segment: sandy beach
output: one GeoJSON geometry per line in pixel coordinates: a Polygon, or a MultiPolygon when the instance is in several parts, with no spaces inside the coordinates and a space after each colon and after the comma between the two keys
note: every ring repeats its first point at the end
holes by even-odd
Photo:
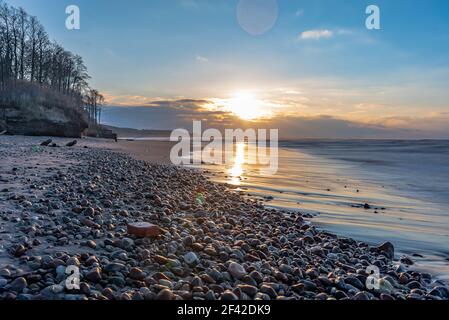
{"type": "Polygon", "coordinates": [[[158,164],[170,164],[170,150],[174,143],[169,141],[149,140],[118,140],[117,145],[112,145],[111,148],[116,148],[131,155],[136,159],[158,164]]]}
{"type": "Polygon", "coordinates": [[[408,261],[395,261],[394,246],[388,242],[374,246],[319,230],[300,213],[266,208],[259,202],[245,197],[222,184],[214,183],[197,171],[167,165],[169,142],[145,142],[145,148],[137,141],[110,142],[105,140],[81,139],[75,147],[64,147],[70,139],[52,139],[59,147],[39,147],[44,137],[0,136],[0,213],[0,299],[132,300],[192,300],[305,299],[334,300],[413,299],[436,300],[449,298],[449,289],[428,274],[408,270],[408,261]],[[128,227],[138,222],[152,223],[156,229],[152,237],[140,237],[128,227]],[[80,280],[79,289],[67,286],[68,267],[78,267],[80,280]],[[376,286],[367,288],[368,268],[378,267],[380,274],[375,279],[376,286]]]}

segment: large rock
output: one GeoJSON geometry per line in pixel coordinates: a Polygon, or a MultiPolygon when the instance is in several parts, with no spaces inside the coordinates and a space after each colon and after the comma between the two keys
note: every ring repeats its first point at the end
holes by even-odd
{"type": "Polygon", "coordinates": [[[386,242],[381,245],[375,248],[376,251],[381,254],[384,254],[387,258],[392,259],[394,258],[395,251],[394,246],[393,244],[389,242],[386,242]]]}
{"type": "Polygon", "coordinates": [[[127,225],[127,232],[132,235],[143,238],[146,237],[154,238],[158,237],[161,233],[161,229],[157,226],[153,224],[145,222],[138,222],[134,223],[131,223],[127,225]]]}

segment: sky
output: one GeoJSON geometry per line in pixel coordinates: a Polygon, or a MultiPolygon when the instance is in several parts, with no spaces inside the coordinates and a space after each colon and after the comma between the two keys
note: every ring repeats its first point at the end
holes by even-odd
{"type": "Polygon", "coordinates": [[[308,0],[94,0],[7,0],[9,4],[23,7],[43,23],[51,37],[68,49],[83,56],[92,77],[91,84],[106,96],[104,119],[107,124],[144,129],[171,129],[191,126],[192,120],[203,120],[209,127],[236,126],[279,128],[281,137],[334,137],[449,138],[449,1],[445,0],[308,0]],[[67,30],[65,7],[78,4],[81,14],[81,30],[67,30]],[[365,25],[367,6],[373,4],[380,8],[381,30],[368,30],[365,25]]]}

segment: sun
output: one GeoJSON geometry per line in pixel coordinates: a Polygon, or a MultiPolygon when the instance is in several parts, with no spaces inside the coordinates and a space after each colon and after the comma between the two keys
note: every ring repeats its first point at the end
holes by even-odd
{"type": "Polygon", "coordinates": [[[227,111],[231,112],[240,118],[248,121],[263,117],[269,115],[269,112],[266,111],[264,107],[264,103],[256,98],[254,94],[250,92],[237,92],[232,95],[232,97],[225,103],[227,111]]]}

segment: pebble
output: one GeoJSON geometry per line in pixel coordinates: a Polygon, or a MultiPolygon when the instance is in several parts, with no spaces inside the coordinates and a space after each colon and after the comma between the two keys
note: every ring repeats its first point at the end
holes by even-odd
{"type": "Polygon", "coordinates": [[[0,288],[1,288],[5,287],[8,282],[6,279],[2,278],[0,278],[0,288]]]}
{"type": "Polygon", "coordinates": [[[64,287],[60,285],[51,285],[51,286],[44,288],[40,293],[43,297],[44,299],[49,300],[60,300],[61,296],[61,295],[64,291],[64,287]]]}
{"type": "Polygon", "coordinates": [[[184,260],[188,265],[192,267],[196,266],[199,262],[199,259],[197,255],[193,252],[189,252],[184,255],[184,260]]]}
{"type": "Polygon", "coordinates": [[[169,300],[173,300],[174,294],[173,296],[173,292],[169,289],[162,289],[157,295],[155,299],[158,300],[165,300],[165,301],[169,300]]]}
{"type": "Polygon", "coordinates": [[[365,292],[359,292],[351,299],[354,300],[370,300],[368,296],[365,292]]]}
{"type": "Polygon", "coordinates": [[[232,262],[229,264],[228,271],[234,278],[239,279],[240,279],[247,274],[247,273],[244,267],[241,265],[235,262],[232,262]]]}
{"type": "Polygon", "coordinates": [[[140,280],[140,281],[144,279],[145,278],[145,274],[140,268],[134,267],[130,269],[129,276],[132,279],[136,280],[140,280]]]}
{"type": "Polygon", "coordinates": [[[384,243],[376,248],[375,248],[377,252],[385,254],[387,258],[391,259],[395,258],[394,257],[395,250],[393,244],[389,242],[386,242],[384,243]]]}
{"type": "Polygon", "coordinates": [[[24,277],[20,277],[18,278],[17,278],[11,282],[10,286],[12,290],[19,293],[23,291],[27,286],[28,285],[26,280],[24,277]]]}
{"type": "Polygon", "coordinates": [[[254,297],[258,292],[258,291],[257,287],[250,285],[238,285],[238,288],[243,292],[250,296],[250,297],[254,297]]]}
{"type": "Polygon", "coordinates": [[[118,272],[122,271],[122,270],[126,269],[126,265],[125,265],[121,263],[110,263],[105,266],[104,270],[109,273],[118,272]]]}
{"type": "Polygon", "coordinates": [[[221,294],[221,300],[228,301],[239,300],[239,299],[232,291],[228,290],[227,290],[221,294]]]}
{"type": "Polygon", "coordinates": [[[94,283],[95,283],[99,282],[102,278],[101,271],[99,268],[94,268],[93,270],[89,271],[86,275],[86,279],[94,283]]]}
{"type": "Polygon", "coordinates": [[[277,294],[275,290],[274,290],[272,286],[264,284],[260,288],[260,292],[264,293],[268,295],[272,298],[276,298],[277,294]]]}

